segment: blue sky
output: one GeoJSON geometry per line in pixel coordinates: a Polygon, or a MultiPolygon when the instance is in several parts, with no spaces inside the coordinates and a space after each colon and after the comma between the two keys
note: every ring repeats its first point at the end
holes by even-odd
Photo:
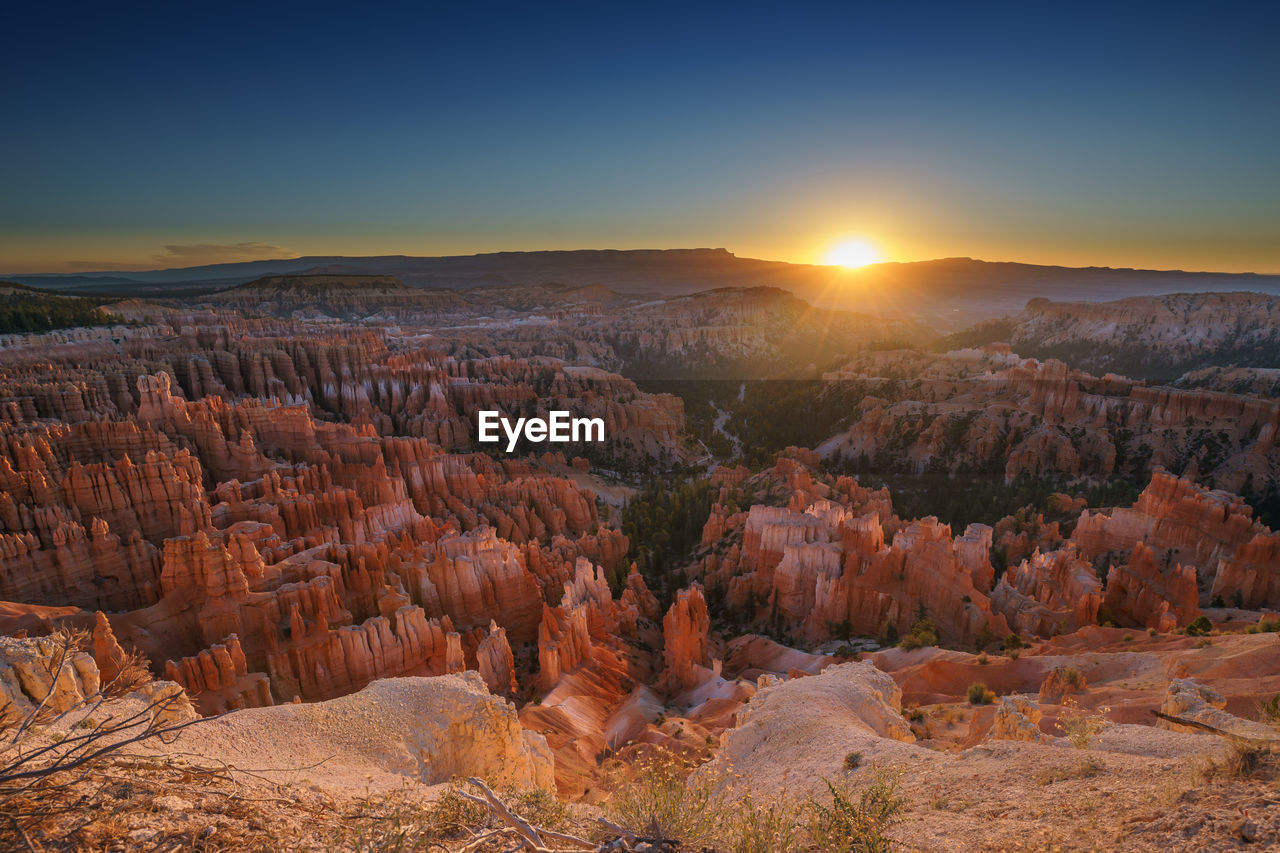
{"type": "Polygon", "coordinates": [[[1280,13],[1268,5],[821,4],[466,4],[5,4],[0,16],[7,82],[0,89],[0,272],[148,267],[293,254],[461,254],[504,249],[723,246],[743,255],[812,262],[845,236],[868,239],[888,258],[908,260],[955,255],[1037,262],[1280,272],[1280,13]]]}

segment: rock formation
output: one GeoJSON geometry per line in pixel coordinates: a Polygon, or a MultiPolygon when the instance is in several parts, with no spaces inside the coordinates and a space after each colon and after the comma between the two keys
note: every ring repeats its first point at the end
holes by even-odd
{"type": "Polygon", "coordinates": [[[988,736],[988,740],[1009,740],[1031,742],[1040,742],[1046,739],[1038,725],[1043,713],[1035,702],[1016,696],[1002,698],[996,710],[988,736]]]}

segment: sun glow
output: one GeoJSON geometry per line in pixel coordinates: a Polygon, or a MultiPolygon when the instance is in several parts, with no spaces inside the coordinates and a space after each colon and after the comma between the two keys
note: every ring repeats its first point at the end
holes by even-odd
{"type": "Polygon", "coordinates": [[[880,261],[881,257],[875,246],[863,239],[849,239],[841,242],[832,247],[826,256],[826,264],[851,268],[861,267],[880,261]]]}

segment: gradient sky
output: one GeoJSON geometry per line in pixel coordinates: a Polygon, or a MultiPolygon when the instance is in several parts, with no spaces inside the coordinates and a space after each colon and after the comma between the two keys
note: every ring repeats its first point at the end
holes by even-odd
{"type": "Polygon", "coordinates": [[[509,249],[722,246],[744,256],[815,262],[842,236],[864,237],[897,261],[959,255],[1043,263],[1280,272],[1280,15],[1274,4],[971,4],[557,4],[378,4],[169,2],[73,4],[4,3],[0,23],[5,69],[0,94],[0,273],[165,267],[298,254],[461,254],[509,249]]]}

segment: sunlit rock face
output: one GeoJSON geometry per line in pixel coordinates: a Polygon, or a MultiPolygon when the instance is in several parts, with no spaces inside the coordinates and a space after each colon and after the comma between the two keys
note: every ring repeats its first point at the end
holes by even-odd
{"type": "Polygon", "coordinates": [[[1133,506],[1105,513],[1083,512],[1072,537],[1086,557],[1112,560],[1107,593],[1107,609],[1139,625],[1161,629],[1185,625],[1200,615],[1199,608],[1217,599],[1251,608],[1280,606],[1280,553],[1276,545],[1277,536],[1252,517],[1252,510],[1238,495],[1205,489],[1159,469],[1133,506]],[[1110,585],[1110,577],[1117,581],[1114,592],[1110,585]]]}
{"type": "Polygon", "coordinates": [[[1068,633],[1082,626],[1095,623],[1102,600],[1101,582],[1090,563],[1084,560],[1074,548],[1064,548],[1044,554],[1037,550],[1030,558],[1008,568],[992,594],[993,607],[1005,615],[1011,627],[1017,632],[1047,636],[1056,633],[1068,633]]]}
{"type": "MultiPolygon", "coordinates": [[[[204,712],[344,695],[380,677],[480,669],[494,690],[514,696],[532,691],[536,673],[520,669],[513,648],[536,643],[544,606],[554,605],[581,561],[622,575],[627,537],[601,524],[595,494],[558,452],[524,460],[467,453],[479,407],[565,407],[603,416],[637,457],[674,441],[683,419],[677,400],[646,395],[614,373],[578,370],[551,359],[456,359],[366,328],[305,327],[291,321],[246,318],[235,313],[126,305],[142,323],[116,341],[56,336],[6,350],[0,393],[0,598],[35,606],[71,606],[108,613],[105,629],[120,646],[137,647],[184,686],[204,712]]],[[[658,618],[656,602],[637,578],[617,625],[658,618]]],[[[356,288],[343,305],[353,309],[371,292],[356,288]]]]}
{"type": "MultiPolygon", "coordinates": [[[[825,458],[838,457],[902,471],[980,472],[1013,482],[1020,477],[1064,475],[1149,477],[1157,467],[1190,474],[1211,486],[1237,493],[1264,494],[1276,485],[1278,456],[1275,438],[1280,422],[1280,406],[1275,399],[1196,388],[1152,386],[1111,372],[1095,375],[1052,358],[1042,361],[1017,356],[1005,343],[935,355],[911,349],[860,354],[842,368],[824,375],[834,388],[850,382],[864,385],[871,391],[857,403],[850,426],[817,446],[825,458]],[[1206,436],[1213,448],[1206,453],[1206,436]],[[891,377],[910,377],[909,383],[891,377]]],[[[1267,297],[1270,312],[1280,301],[1267,297]]]]}

